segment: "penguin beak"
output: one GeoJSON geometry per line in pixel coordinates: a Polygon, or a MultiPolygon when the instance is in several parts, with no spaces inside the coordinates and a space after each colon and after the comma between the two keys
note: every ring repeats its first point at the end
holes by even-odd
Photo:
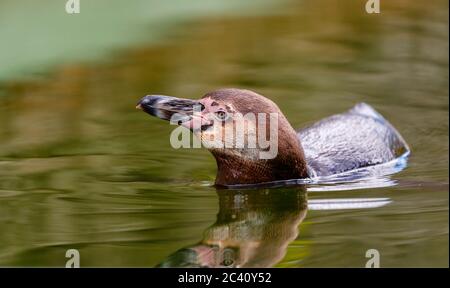
{"type": "Polygon", "coordinates": [[[158,95],[149,95],[142,98],[138,103],[136,107],[151,115],[159,118],[165,120],[171,121],[171,123],[179,124],[180,125],[184,122],[191,120],[195,110],[201,111],[202,105],[197,101],[189,99],[185,99],[168,96],[158,95]]]}
{"type": "Polygon", "coordinates": [[[212,125],[212,121],[205,118],[202,114],[204,107],[199,101],[160,95],[149,95],[142,98],[137,104],[136,108],[140,109],[149,114],[164,120],[167,120],[174,124],[183,126],[194,131],[208,128],[212,125]]]}

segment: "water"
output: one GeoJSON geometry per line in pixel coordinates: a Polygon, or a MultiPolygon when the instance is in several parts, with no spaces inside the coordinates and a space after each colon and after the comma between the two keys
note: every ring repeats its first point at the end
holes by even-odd
{"type": "Polygon", "coordinates": [[[383,267],[448,266],[448,75],[448,1],[382,2],[382,15],[363,14],[363,1],[289,1],[270,13],[198,18],[172,28],[162,43],[131,45],[107,61],[60,64],[45,73],[3,82],[0,88],[0,266],[65,266],[65,251],[72,248],[80,250],[82,266],[157,266],[186,265],[302,267],[364,267],[366,250],[378,249],[383,267]],[[151,93],[195,98],[220,87],[236,87],[254,90],[276,101],[295,129],[347,109],[359,102],[369,103],[394,125],[412,148],[408,162],[380,175],[363,175],[350,181],[339,179],[325,183],[307,183],[301,186],[252,189],[217,190],[212,186],[215,176],[215,162],[207,151],[200,149],[173,150],[168,139],[173,126],[133,109],[141,96],[151,93]]]}

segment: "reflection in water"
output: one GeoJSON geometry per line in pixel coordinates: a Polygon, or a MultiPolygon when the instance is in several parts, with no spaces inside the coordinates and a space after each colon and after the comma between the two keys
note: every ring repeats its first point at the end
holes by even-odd
{"type": "Polygon", "coordinates": [[[312,200],[308,202],[308,210],[333,210],[354,209],[358,209],[377,208],[382,207],[392,202],[389,198],[348,198],[344,199],[320,199],[312,200]]]}
{"type": "Polygon", "coordinates": [[[216,222],[204,231],[203,239],[198,243],[179,250],[167,257],[159,266],[164,267],[270,267],[281,261],[286,253],[286,249],[289,243],[296,239],[298,234],[298,227],[305,217],[307,209],[307,197],[304,187],[299,187],[294,189],[265,190],[218,190],[219,202],[219,211],[216,222]]]}

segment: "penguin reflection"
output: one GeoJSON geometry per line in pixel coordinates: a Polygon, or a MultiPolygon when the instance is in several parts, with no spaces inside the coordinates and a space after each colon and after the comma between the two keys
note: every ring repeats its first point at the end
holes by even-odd
{"type": "Polygon", "coordinates": [[[286,252],[288,244],[298,237],[298,227],[306,215],[307,207],[307,199],[305,189],[297,187],[293,189],[236,190],[218,190],[219,202],[220,209],[215,223],[205,230],[203,238],[199,243],[180,249],[166,258],[158,267],[270,267],[282,260],[286,252]]]}

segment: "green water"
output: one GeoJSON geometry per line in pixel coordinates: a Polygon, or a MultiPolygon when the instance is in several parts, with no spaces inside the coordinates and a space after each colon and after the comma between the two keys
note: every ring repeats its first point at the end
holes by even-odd
{"type": "MultiPolygon", "coordinates": [[[[168,266],[191,263],[194,255],[204,263],[283,267],[365,267],[367,249],[378,249],[382,267],[448,266],[448,187],[449,139],[448,1],[382,1],[381,15],[369,15],[364,12],[365,1],[315,0],[311,1],[289,1],[275,5],[261,14],[252,6],[241,7],[238,13],[197,13],[167,26],[155,37],[154,26],[143,20],[123,29],[140,29],[138,41],[131,37],[118,44],[89,36],[80,49],[70,50],[74,57],[29,56],[30,51],[2,48],[2,63],[6,63],[0,86],[0,266],[66,266],[66,249],[79,249],[82,266],[168,266]],[[399,130],[413,150],[407,166],[402,172],[373,182],[369,179],[353,186],[337,185],[221,192],[213,187],[216,169],[214,160],[207,150],[199,149],[174,150],[169,144],[169,135],[174,127],[134,109],[136,102],[145,94],[162,94],[193,98],[220,87],[237,87],[255,90],[276,102],[295,128],[345,110],[362,101],[371,104],[399,130]],[[357,198],[362,203],[374,201],[380,205],[319,205],[357,198]],[[90,42],[93,54],[103,54],[98,58],[89,53],[90,42]]],[[[48,35],[45,29],[33,33],[48,35]]],[[[26,43],[26,31],[19,36],[26,43]]],[[[8,26],[12,34],[18,28],[8,26]]],[[[99,28],[105,35],[107,27],[99,28]]],[[[144,13],[140,17],[153,17],[144,13]]],[[[79,28],[88,31],[90,26],[79,28]]]]}

